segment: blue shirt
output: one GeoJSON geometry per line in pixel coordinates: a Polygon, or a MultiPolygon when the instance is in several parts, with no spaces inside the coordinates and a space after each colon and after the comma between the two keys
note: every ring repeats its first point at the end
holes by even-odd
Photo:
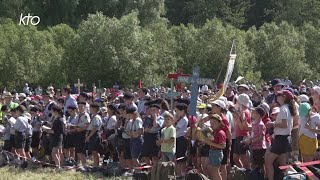
{"type": "Polygon", "coordinates": [[[176,135],[177,139],[179,137],[185,136],[185,135],[187,131],[188,123],[188,119],[185,115],[184,117],[179,119],[176,126],[176,135]]]}
{"type": "Polygon", "coordinates": [[[77,104],[77,102],[73,96],[69,95],[69,97],[65,100],[64,109],[64,113],[66,113],[68,109],[66,109],[70,106],[78,107],[77,104]]]}
{"type": "Polygon", "coordinates": [[[162,116],[158,116],[157,119],[157,123],[159,127],[155,128],[152,128],[153,127],[153,118],[150,116],[146,117],[146,118],[143,123],[143,127],[146,128],[151,128],[149,131],[148,133],[158,133],[161,129],[162,127],[164,122],[164,118],[162,116]]]}

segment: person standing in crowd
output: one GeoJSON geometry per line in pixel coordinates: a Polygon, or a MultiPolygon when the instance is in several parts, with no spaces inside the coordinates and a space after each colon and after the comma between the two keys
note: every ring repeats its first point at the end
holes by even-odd
{"type": "Polygon", "coordinates": [[[131,110],[128,106],[127,108],[125,104],[125,112],[123,115],[125,119],[124,130],[123,128],[122,136],[124,143],[123,141],[124,150],[123,154],[125,167],[130,168],[128,169],[133,170],[132,158],[131,153],[130,138],[131,138],[130,134],[131,128],[133,125],[133,120],[132,120],[130,115],[128,114],[131,113],[133,111],[134,113],[134,110],[131,110]]]}
{"type": "Polygon", "coordinates": [[[209,174],[210,179],[218,180],[222,180],[222,178],[220,172],[221,164],[223,157],[223,151],[226,147],[226,142],[227,140],[225,132],[222,130],[222,126],[224,126],[222,119],[219,115],[215,114],[211,114],[209,115],[210,123],[211,127],[214,133],[207,138],[204,138],[203,141],[204,143],[209,145],[210,146],[209,155],[209,174]]]}
{"type": "Polygon", "coordinates": [[[220,168],[222,179],[226,179],[227,177],[227,166],[229,162],[230,145],[232,140],[232,138],[231,131],[229,126],[229,122],[225,114],[227,110],[226,107],[227,107],[225,102],[223,100],[219,99],[217,100],[215,100],[212,104],[212,109],[211,113],[216,114],[220,116],[223,124],[221,127],[221,128],[224,132],[227,138],[226,144],[225,144],[226,146],[223,151],[223,159],[222,159],[220,168]]]}
{"type": "Polygon", "coordinates": [[[112,134],[115,134],[115,131],[117,122],[117,118],[118,110],[116,106],[112,104],[110,104],[109,106],[108,104],[107,113],[108,115],[104,122],[102,127],[104,136],[105,136],[103,140],[106,140],[107,145],[108,149],[104,156],[104,163],[110,158],[111,154],[111,151],[113,154],[112,158],[113,162],[119,161],[118,160],[118,155],[116,151],[116,149],[110,141],[111,140],[108,140],[112,134]]]}
{"type": "Polygon", "coordinates": [[[210,146],[202,142],[203,135],[202,131],[206,130],[204,129],[209,129],[211,125],[210,124],[209,116],[208,114],[204,116],[200,120],[197,125],[197,136],[198,142],[197,146],[198,146],[197,152],[198,160],[197,159],[198,169],[200,173],[201,171],[204,175],[208,176],[209,175],[208,171],[209,155],[210,146]]]}
{"type": "Polygon", "coordinates": [[[25,93],[27,95],[31,95],[31,92],[29,87],[27,83],[25,83],[25,85],[23,89],[23,93],[25,93]]]}
{"type": "MultiPolygon", "coordinates": [[[[157,160],[158,162],[159,147],[156,143],[159,137],[160,131],[163,125],[164,119],[160,114],[160,105],[158,104],[151,104],[147,109],[147,114],[145,115],[149,115],[144,119],[143,123],[144,131],[143,141],[144,139],[141,156],[144,157],[146,164],[149,165],[156,164],[157,160]]],[[[149,105],[146,102],[145,106],[149,105]]]]}
{"type": "Polygon", "coordinates": [[[61,166],[61,162],[63,155],[62,149],[63,145],[63,137],[65,125],[64,126],[63,113],[64,115],[63,111],[61,107],[56,105],[53,105],[51,109],[53,117],[52,125],[51,129],[47,130],[46,131],[51,134],[51,137],[50,146],[52,149],[52,158],[55,162],[55,164],[59,169],[61,166]]]}
{"type": "Polygon", "coordinates": [[[75,127],[77,124],[78,118],[77,111],[77,107],[73,106],[68,106],[70,107],[67,107],[69,115],[71,115],[67,118],[66,123],[66,131],[64,141],[64,155],[67,162],[71,157],[74,160],[76,156],[75,155],[75,137],[76,139],[74,132],[75,127]]]}
{"type": "Polygon", "coordinates": [[[42,95],[42,91],[43,91],[40,85],[39,84],[35,90],[35,95],[40,96],[42,95]]]}
{"type": "Polygon", "coordinates": [[[189,126],[187,129],[186,135],[185,135],[188,141],[188,166],[190,167],[195,166],[198,170],[197,157],[197,137],[197,117],[195,116],[189,116],[188,118],[188,122],[189,126]]]}
{"type": "Polygon", "coordinates": [[[136,104],[134,103],[133,98],[134,100],[134,95],[130,92],[126,92],[123,97],[124,98],[124,102],[127,106],[128,107],[133,107],[137,109],[138,108],[136,104]]]}
{"type": "Polygon", "coordinates": [[[277,106],[278,106],[277,97],[276,99],[277,93],[277,92],[281,90],[284,86],[284,85],[281,81],[280,79],[276,78],[277,79],[273,79],[271,82],[272,87],[271,88],[273,92],[274,93],[269,94],[266,99],[268,104],[271,109],[277,106]]]}
{"type": "Polygon", "coordinates": [[[173,127],[174,120],[173,116],[169,113],[164,115],[164,127],[161,131],[161,139],[157,141],[157,145],[158,143],[161,147],[162,161],[166,162],[170,161],[174,161],[176,149],[176,130],[174,126],[173,127]]]}
{"type": "Polygon", "coordinates": [[[138,92],[139,99],[138,104],[138,112],[140,115],[145,114],[146,109],[145,108],[145,102],[146,102],[145,98],[148,93],[148,89],[146,88],[140,88],[138,92]]]}
{"type": "Polygon", "coordinates": [[[90,124],[88,127],[86,135],[85,142],[88,143],[88,151],[92,152],[93,159],[94,163],[94,167],[98,167],[100,164],[99,165],[100,157],[99,151],[101,140],[101,139],[98,134],[102,124],[102,120],[100,115],[98,114],[100,107],[101,106],[97,103],[94,103],[90,105],[90,111],[92,114],[92,116],[90,124]]]}
{"type": "Polygon", "coordinates": [[[19,106],[19,104],[12,101],[13,96],[12,96],[10,92],[6,92],[8,93],[4,93],[4,95],[3,95],[5,99],[5,103],[4,104],[11,110],[19,106]]]}
{"type": "Polygon", "coordinates": [[[64,87],[62,91],[62,95],[65,96],[64,107],[64,112],[67,117],[69,116],[68,111],[68,109],[66,109],[70,106],[78,107],[77,106],[77,102],[73,96],[71,96],[71,91],[70,87],[64,87]]]}
{"type": "Polygon", "coordinates": [[[316,86],[311,89],[311,94],[313,101],[313,108],[316,109],[317,112],[320,112],[320,87],[318,86],[316,86]]]}
{"type": "Polygon", "coordinates": [[[140,166],[139,161],[138,159],[141,153],[143,141],[143,137],[142,136],[144,132],[143,125],[143,123],[136,108],[134,107],[128,107],[128,109],[126,110],[128,118],[132,120],[131,125],[129,132],[128,130],[127,133],[130,137],[130,149],[132,162],[130,163],[134,166],[132,167],[138,167],[140,166]]]}
{"type": "Polygon", "coordinates": [[[88,113],[90,113],[90,104],[86,101],[88,101],[88,96],[85,92],[81,92],[83,93],[80,93],[78,97],[78,101],[81,102],[85,103],[86,111],[88,113]]]}
{"type": "Polygon", "coordinates": [[[79,162],[81,162],[82,166],[85,166],[86,164],[86,155],[85,157],[86,152],[85,145],[86,131],[88,128],[90,124],[91,120],[90,116],[86,111],[86,103],[84,102],[78,102],[78,107],[79,113],[75,129],[73,129],[69,132],[74,132],[75,140],[75,152],[77,153],[78,161],[79,162]]]}
{"type": "Polygon", "coordinates": [[[177,164],[176,168],[177,176],[185,176],[186,162],[185,163],[186,158],[186,154],[188,146],[188,143],[186,137],[185,137],[188,125],[188,121],[187,114],[188,105],[184,103],[178,103],[176,106],[175,110],[176,114],[174,119],[176,131],[176,154],[177,164]]]}
{"type": "Polygon", "coordinates": [[[43,100],[45,105],[44,107],[44,111],[45,119],[48,120],[52,115],[49,109],[49,107],[50,107],[56,103],[53,100],[53,95],[51,94],[46,93],[42,96],[43,98],[43,100]]]}
{"type": "Polygon", "coordinates": [[[252,118],[253,120],[252,125],[252,129],[250,138],[247,138],[245,142],[244,143],[251,146],[252,154],[251,153],[252,159],[252,168],[254,169],[259,167],[260,168],[264,171],[264,157],[266,149],[267,149],[266,142],[265,138],[266,128],[263,122],[262,123],[262,119],[265,115],[265,110],[261,107],[257,107],[253,109],[252,110],[252,118]]]}
{"type": "Polygon", "coordinates": [[[243,143],[249,136],[249,132],[250,132],[252,128],[251,123],[251,113],[249,109],[250,103],[250,99],[248,95],[246,94],[239,94],[237,101],[238,106],[239,104],[239,109],[235,112],[233,114],[235,122],[235,127],[236,139],[234,152],[233,157],[233,159],[235,163],[238,167],[243,167],[246,169],[250,169],[250,159],[249,148],[248,146],[244,146],[243,143]]]}
{"type": "Polygon", "coordinates": [[[301,103],[299,107],[300,125],[299,132],[300,136],[299,141],[299,147],[302,159],[302,162],[306,162],[313,161],[316,151],[318,147],[317,132],[318,134],[319,130],[317,130],[320,125],[320,115],[311,111],[311,107],[310,104],[306,103],[301,103]]]}
{"type": "Polygon", "coordinates": [[[26,133],[28,126],[28,119],[24,116],[23,115],[26,110],[23,106],[19,106],[11,110],[12,116],[12,117],[16,118],[16,121],[13,127],[14,131],[15,129],[15,134],[14,138],[16,151],[19,156],[25,161],[26,159],[26,155],[24,150],[26,143],[26,133]]]}
{"type": "Polygon", "coordinates": [[[42,127],[41,129],[42,122],[40,118],[40,108],[37,106],[35,106],[30,109],[30,113],[32,118],[31,122],[32,130],[32,140],[31,144],[32,152],[32,156],[37,159],[39,154],[40,143],[40,139],[42,135],[42,127]]]}
{"type": "Polygon", "coordinates": [[[265,164],[267,175],[268,180],[274,180],[274,161],[277,160],[280,166],[286,164],[287,154],[290,150],[290,143],[289,138],[293,125],[293,118],[296,114],[296,108],[294,99],[294,95],[288,90],[282,90],[277,92],[277,102],[281,105],[279,114],[277,116],[275,121],[267,123],[266,126],[269,128],[274,128],[274,138],[271,145],[271,148],[266,151],[265,158],[265,164]]]}

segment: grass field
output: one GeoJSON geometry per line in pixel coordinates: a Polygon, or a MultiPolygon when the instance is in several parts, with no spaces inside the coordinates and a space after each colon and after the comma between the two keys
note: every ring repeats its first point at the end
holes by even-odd
{"type": "Polygon", "coordinates": [[[122,177],[112,178],[108,178],[103,175],[104,174],[98,173],[84,173],[72,171],[61,171],[55,170],[51,168],[28,169],[25,169],[17,168],[13,166],[7,166],[0,168],[0,180],[53,180],[97,180],[104,179],[111,180],[132,179],[130,178],[122,177]]]}

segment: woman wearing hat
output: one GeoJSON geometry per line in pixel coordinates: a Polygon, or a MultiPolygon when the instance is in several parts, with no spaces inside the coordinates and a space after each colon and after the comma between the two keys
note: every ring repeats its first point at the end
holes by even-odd
{"type": "Polygon", "coordinates": [[[221,127],[221,128],[224,132],[226,135],[227,140],[226,141],[226,146],[223,150],[223,158],[221,162],[221,169],[220,167],[222,179],[227,179],[227,168],[226,168],[229,161],[230,145],[232,138],[231,131],[229,126],[229,122],[225,114],[226,112],[226,103],[222,100],[218,99],[212,103],[212,113],[219,115],[223,124],[221,127]]]}
{"type": "Polygon", "coordinates": [[[210,121],[211,127],[213,131],[213,134],[207,138],[204,138],[203,141],[206,144],[210,145],[209,156],[209,164],[210,172],[209,170],[210,178],[211,179],[218,180],[222,180],[222,178],[220,174],[221,162],[223,158],[223,149],[225,149],[227,140],[226,135],[222,128],[224,125],[220,116],[216,114],[212,114],[214,115],[210,115],[210,121]]]}
{"type": "Polygon", "coordinates": [[[289,140],[292,128],[293,128],[293,116],[295,116],[297,112],[294,99],[294,95],[288,90],[282,90],[277,92],[277,102],[281,105],[279,114],[277,116],[275,121],[267,123],[266,126],[269,128],[274,128],[274,138],[271,144],[271,148],[266,151],[265,158],[265,164],[267,175],[268,180],[274,180],[274,162],[277,158],[280,166],[286,164],[287,154],[290,150],[290,144],[289,140]]]}
{"type": "Polygon", "coordinates": [[[311,107],[310,104],[306,103],[301,103],[299,107],[300,124],[299,133],[300,134],[299,143],[300,152],[302,157],[302,161],[304,162],[313,161],[314,157],[315,154],[318,147],[317,133],[319,133],[319,130],[317,130],[320,125],[320,115],[311,111],[311,107]]]}
{"type": "Polygon", "coordinates": [[[250,101],[251,103],[249,96],[246,94],[240,94],[237,99],[237,104],[239,105],[239,109],[235,112],[233,114],[235,125],[236,142],[235,142],[233,158],[234,161],[238,167],[243,167],[246,169],[250,169],[250,165],[249,148],[248,146],[243,146],[243,143],[242,143],[245,139],[249,137],[249,131],[250,133],[252,128],[251,123],[251,113],[249,109],[250,107],[250,101]]]}

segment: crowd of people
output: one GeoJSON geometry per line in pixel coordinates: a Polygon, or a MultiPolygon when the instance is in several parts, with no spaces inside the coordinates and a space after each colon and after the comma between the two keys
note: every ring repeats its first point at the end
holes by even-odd
{"type": "Polygon", "coordinates": [[[153,166],[158,161],[175,161],[177,176],[185,176],[188,168],[194,168],[211,179],[227,179],[229,168],[234,165],[248,169],[261,168],[266,179],[273,180],[275,168],[296,161],[308,162],[319,158],[317,153],[318,145],[317,135],[320,131],[320,87],[316,85],[310,86],[302,82],[298,85],[293,85],[279,79],[275,79],[257,88],[244,84],[237,85],[231,84],[226,88],[222,96],[213,95],[220,89],[202,88],[199,93],[197,103],[197,116],[189,116],[191,95],[189,89],[183,89],[179,97],[174,98],[174,109],[169,109],[170,100],[165,94],[169,88],[152,89],[140,88],[135,91],[127,89],[123,91],[110,91],[106,89],[100,94],[87,93],[71,94],[71,89],[67,85],[58,92],[51,86],[45,91],[34,95],[14,92],[4,92],[1,97],[1,109],[2,123],[5,128],[2,132],[4,143],[3,149],[18,155],[21,162],[27,159],[35,161],[46,155],[58,168],[68,162],[73,161],[79,166],[88,166],[88,157],[92,157],[94,167],[103,166],[110,162],[119,162],[122,167],[134,171],[134,167],[144,164],[153,166]]]}

